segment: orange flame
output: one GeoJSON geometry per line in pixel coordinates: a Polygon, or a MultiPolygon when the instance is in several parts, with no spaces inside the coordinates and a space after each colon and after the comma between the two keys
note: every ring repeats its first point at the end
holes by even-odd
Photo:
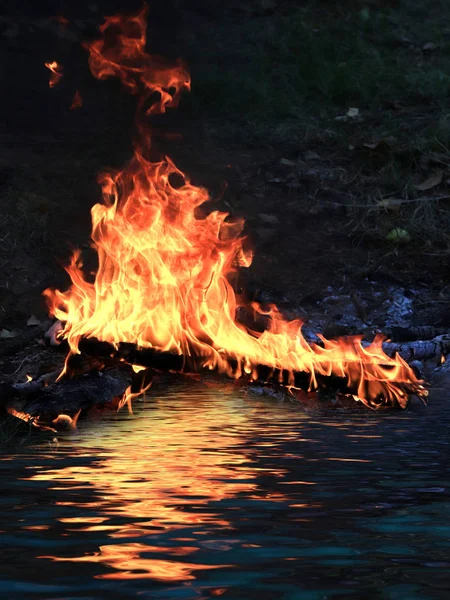
{"type": "Polygon", "coordinates": [[[126,405],[127,405],[129,414],[133,414],[132,405],[132,400],[142,395],[151,388],[152,382],[150,383],[141,388],[138,392],[132,392],[130,386],[126,389],[123,395],[118,404],[118,411],[126,405]]]}
{"type": "MultiPolygon", "coordinates": [[[[349,387],[358,398],[367,404],[381,397],[386,403],[407,405],[409,392],[424,396],[426,392],[410,367],[400,356],[389,357],[382,351],[382,338],[378,336],[370,346],[364,348],[361,336],[335,340],[322,339],[323,346],[308,344],[301,332],[302,321],[286,321],[274,305],[267,314],[271,325],[263,333],[252,331],[235,320],[238,300],[228,279],[238,267],[251,265],[251,255],[243,250],[242,221],[230,219],[228,214],[216,211],[205,214],[200,208],[210,199],[207,190],[192,185],[168,157],[156,164],[147,158],[150,137],[140,120],[140,138],[131,161],[121,172],[102,174],[103,203],[92,207],[92,237],[99,264],[94,283],[85,276],[80,252],[76,250],[67,269],[73,283],[68,291],[45,290],[51,313],[65,323],[62,336],[68,340],[71,353],[78,353],[80,339],[91,336],[114,345],[125,342],[200,359],[205,368],[218,370],[237,378],[244,374],[257,379],[259,365],[269,366],[280,380],[287,372],[287,385],[294,388],[296,371],[309,374],[309,389],[318,389],[318,376],[333,376],[346,379],[349,387]]],[[[139,114],[160,113],[177,104],[182,90],[190,87],[189,76],[181,64],[174,66],[146,54],[146,7],[132,17],[112,16],[100,27],[101,39],[85,45],[90,54],[89,63],[93,75],[100,79],[116,75],[132,93],[139,94],[139,114]],[[149,108],[146,104],[156,96],[156,100],[149,108]]],[[[259,305],[253,305],[256,312],[263,313],[259,305]]]]}
{"type": "Polygon", "coordinates": [[[174,66],[162,57],[150,56],[145,52],[146,38],[146,19],[148,9],[145,5],[136,15],[126,16],[117,15],[108,17],[99,29],[103,36],[98,40],[84,44],[90,53],[89,64],[92,74],[100,80],[112,76],[118,77],[124,86],[133,94],[139,93],[139,107],[144,109],[147,114],[158,112],[165,112],[166,108],[177,106],[182,90],[190,88],[190,77],[180,61],[174,66]],[[146,102],[156,93],[159,97],[159,101],[145,107],[146,102]]]}
{"type": "Polygon", "coordinates": [[[63,68],[57,61],[48,62],[44,63],[46,67],[50,70],[49,87],[52,88],[56,86],[59,82],[63,76],[63,68]]]}
{"type": "Polygon", "coordinates": [[[19,411],[12,407],[6,407],[7,413],[16,418],[26,423],[31,427],[45,431],[50,431],[56,433],[56,430],[53,428],[40,423],[38,415],[37,417],[33,416],[28,413],[21,411],[19,411]]]}
{"type": "Polygon", "coordinates": [[[57,15],[50,18],[55,21],[64,27],[68,26],[69,22],[69,20],[65,17],[62,15],[57,15]]]}
{"type": "Polygon", "coordinates": [[[82,107],[82,98],[80,93],[79,90],[76,90],[75,94],[72,101],[70,108],[70,110],[75,110],[82,107]]]}

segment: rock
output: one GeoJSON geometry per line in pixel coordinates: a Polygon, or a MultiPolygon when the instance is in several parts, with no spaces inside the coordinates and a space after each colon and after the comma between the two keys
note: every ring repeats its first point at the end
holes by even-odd
{"type": "Polygon", "coordinates": [[[264,213],[259,213],[258,218],[264,223],[270,225],[279,225],[280,221],[280,220],[276,215],[264,213]]]}
{"type": "Polygon", "coordinates": [[[425,43],[422,47],[422,50],[428,52],[434,51],[440,47],[436,44],[432,42],[427,42],[429,43],[425,43]]]}
{"type": "Polygon", "coordinates": [[[27,326],[36,326],[40,324],[40,320],[34,315],[31,315],[29,319],[27,321],[27,326]]]}
{"type": "Polygon", "coordinates": [[[53,323],[53,325],[45,332],[44,337],[49,340],[50,345],[55,346],[56,346],[60,345],[61,341],[59,340],[57,336],[59,332],[63,330],[62,322],[58,320],[53,323]]]}
{"type": "Polygon", "coordinates": [[[443,387],[447,388],[450,387],[450,360],[448,360],[435,369],[431,378],[431,385],[434,387],[443,387]]]}

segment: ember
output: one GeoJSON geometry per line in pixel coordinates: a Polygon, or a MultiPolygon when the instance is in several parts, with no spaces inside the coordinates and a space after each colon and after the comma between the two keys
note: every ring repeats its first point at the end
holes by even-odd
{"type": "MultiPolygon", "coordinates": [[[[292,389],[299,387],[297,374],[304,374],[308,391],[322,387],[324,378],[336,378],[345,382],[346,392],[369,406],[396,405],[406,407],[410,393],[426,397],[426,391],[410,367],[400,356],[389,357],[383,352],[381,336],[364,348],[361,336],[332,340],[320,338],[323,345],[309,344],[302,335],[300,320],[286,321],[275,305],[265,311],[255,302],[250,308],[257,314],[264,314],[270,323],[263,333],[252,330],[237,321],[236,312],[241,303],[229,281],[232,274],[240,267],[249,267],[252,257],[243,247],[243,222],[218,211],[202,214],[201,207],[210,199],[207,191],[192,184],[169,158],[152,163],[147,156],[151,140],[143,115],[161,113],[177,104],[183,91],[190,88],[190,77],[181,63],[174,65],[146,53],[146,7],[134,16],[110,16],[100,28],[101,38],[85,45],[89,53],[89,65],[94,76],[100,79],[115,76],[138,98],[138,137],[133,158],[121,172],[102,174],[103,202],[92,207],[92,237],[99,264],[94,283],[90,282],[84,270],[81,253],[76,250],[67,269],[73,283],[66,292],[49,289],[45,291],[51,314],[65,324],[60,336],[68,341],[71,356],[80,352],[80,342],[87,337],[110,343],[117,351],[123,343],[183,357],[180,370],[188,359],[203,369],[216,370],[235,378],[262,379],[283,384],[292,389]],[[181,187],[173,182],[181,178],[184,183],[181,187]]],[[[123,402],[129,404],[133,394],[128,390],[123,402]]],[[[61,73],[50,67],[55,77],[61,73]]]]}

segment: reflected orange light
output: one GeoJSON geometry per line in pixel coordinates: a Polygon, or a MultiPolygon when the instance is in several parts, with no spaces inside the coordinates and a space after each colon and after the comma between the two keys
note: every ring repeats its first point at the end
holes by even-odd
{"type": "Polygon", "coordinates": [[[76,90],[75,94],[72,101],[70,108],[70,110],[75,110],[82,107],[83,101],[82,103],[82,98],[80,93],[79,90],[76,90]]]}
{"type": "MultiPolygon", "coordinates": [[[[118,571],[97,576],[102,578],[127,579],[145,577],[169,581],[194,579],[196,570],[211,567],[196,563],[194,559],[184,562],[186,556],[194,556],[199,541],[193,536],[210,535],[211,529],[230,531],[232,523],[216,503],[242,494],[251,499],[283,503],[287,496],[277,491],[269,495],[259,493],[258,479],[261,473],[251,458],[259,450],[248,445],[245,426],[248,416],[237,409],[226,414],[227,428],[223,434],[224,406],[213,402],[197,410],[177,411],[163,419],[141,419],[131,428],[128,420],[115,422],[115,437],[106,434],[102,440],[87,438],[83,445],[97,457],[95,471],[89,463],[33,471],[29,479],[35,481],[45,481],[51,490],[85,490],[89,481],[89,494],[95,494],[95,502],[83,502],[83,493],[75,495],[75,502],[56,500],[55,505],[95,510],[94,515],[61,517],[57,519],[66,532],[102,532],[110,541],[92,554],[68,558],[61,556],[44,557],[57,561],[64,561],[101,563],[118,571]],[[174,546],[158,545],[148,537],[163,532],[173,532],[174,546]],[[178,530],[190,528],[191,536],[177,535],[178,530]],[[147,556],[154,552],[160,556],[147,556]],[[137,543],[129,543],[132,537],[137,543]],[[125,428],[123,435],[120,426],[125,428]]],[[[271,470],[274,477],[283,478],[285,470],[271,470]]],[[[159,407],[156,399],[154,408],[159,407]]],[[[195,399],[189,403],[195,406],[195,399]]]]}
{"type": "Polygon", "coordinates": [[[117,573],[98,574],[94,578],[112,580],[149,579],[167,582],[187,581],[195,579],[194,572],[198,570],[214,569],[235,566],[233,565],[212,565],[198,564],[146,557],[142,558],[140,554],[152,552],[147,545],[138,543],[130,543],[128,544],[101,546],[98,552],[93,555],[73,558],[61,558],[49,556],[42,556],[38,558],[46,558],[58,562],[80,562],[101,563],[116,569],[117,573]]]}
{"type": "Polygon", "coordinates": [[[351,462],[366,463],[370,463],[374,461],[366,459],[361,459],[337,457],[332,457],[334,458],[327,458],[326,460],[330,461],[345,462],[351,462]]]}

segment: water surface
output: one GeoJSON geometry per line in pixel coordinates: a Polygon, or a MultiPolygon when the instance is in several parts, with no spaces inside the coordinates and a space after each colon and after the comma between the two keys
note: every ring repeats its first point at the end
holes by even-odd
{"type": "Polygon", "coordinates": [[[182,380],[166,389],[154,390],[145,403],[135,404],[135,415],[93,412],[76,430],[52,442],[6,452],[0,457],[2,573],[0,589],[3,598],[95,599],[100,598],[204,598],[309,600],[344,597],[394,599],[445,598],[450,587],[450,536],[449,421],[446,399],[439,398],[426,409],[399,413],[303,413],[297,405],[249,396],[233,384],[182,380]]]}

